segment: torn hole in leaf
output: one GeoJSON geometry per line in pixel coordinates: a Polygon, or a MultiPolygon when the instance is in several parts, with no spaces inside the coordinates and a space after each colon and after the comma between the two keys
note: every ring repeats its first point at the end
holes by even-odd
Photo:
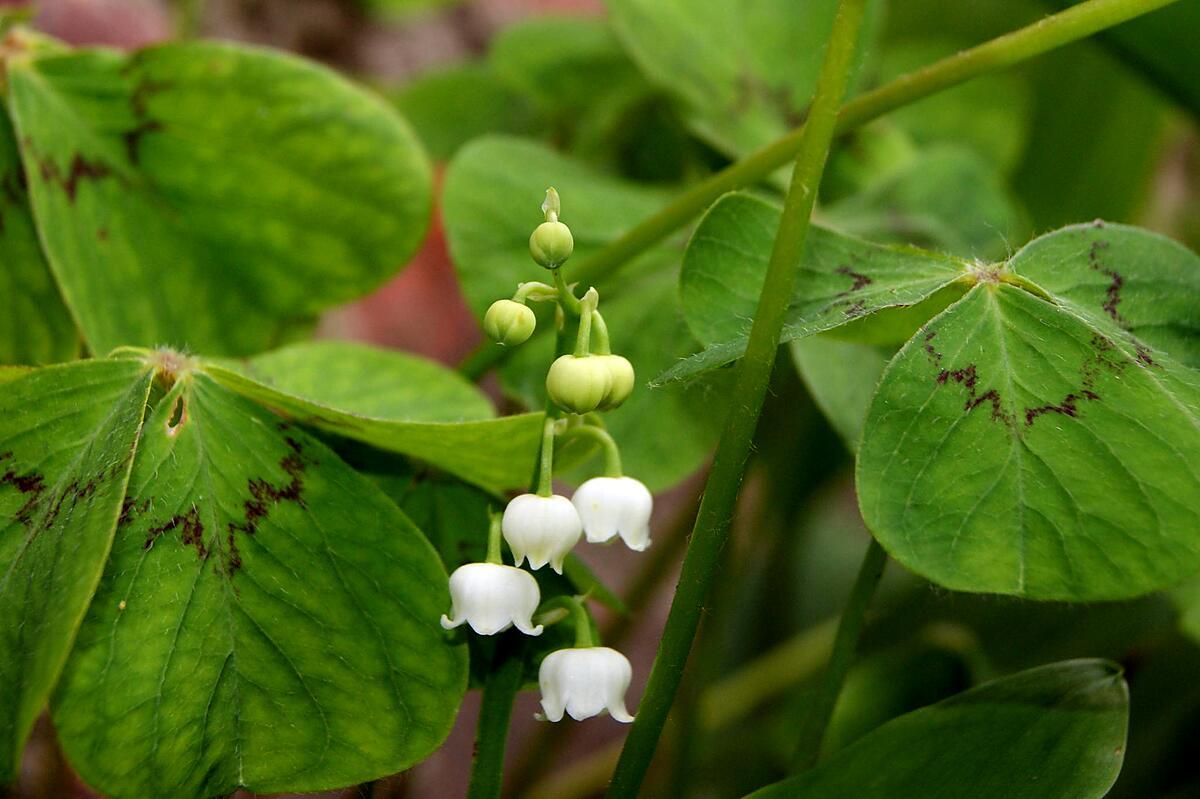
{"type": "Polygon", "coordinates": [[[187,420],[187,405],[186,396],[181,394],[175,401],[171,414],[166,423],[166,431],[169,436],[174,436],[178,434],[180,428],[187,420]]]}

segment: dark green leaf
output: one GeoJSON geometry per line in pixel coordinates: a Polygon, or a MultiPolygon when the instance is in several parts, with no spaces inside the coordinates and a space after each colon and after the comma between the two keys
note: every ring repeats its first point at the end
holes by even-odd
{"type": "Polygon", "coordinates": [[[1044,55],[1031,67],[1035,91],[1034,115],[1025,156],[1014,174],[1013,186],[1032,219],[1034,229],[1044,230],[1087,219],[1102,218],[1117,221],[1134,221],[1146,197],[1165,128],[1167,106],[1163,99],[1093,42],[1084,42],[1044,55]]]}
{"type": "MultiPolygon", "coordinates": [[[[763,284],[780,213],[779,207],[748,195],[735,193],[722,198],[706,214],[688,246],[679,288],[689,326],[703,342],[716,343],[699,354],[679,362],[654,380],[660,384],[688,377],[736,360],[744,352],[759,293],[763,284]]],[[[807,237],[796,287],[781,340],[786,341],[849,324],[886,308],[914,305],[966,276],[966,262],[915,249],[875,245],[814,226],[807,237]]]]}
{"type": "Polygon", "coordinates": [[[871,399],[888,361],[888,356],[885,351],[870,345],[840,341],[824,336],[812,336],[792,341],[790,345],[793,360],[813,400],[851,451],[857,450],[871,399]]]}
{"type": "MultiPolygon", "coordinates": [[[[496,136],[477,140],[461,150],[446,171],[443,193],[443,211],[450,250],[467,302],[480,319],[494,300],[511,296],[519,282],[550,279],[549,273],[534,263],[528,252],[529,235],[543,219],[539,207],[547,187],[555,186],[562,200],[562,220],[570,226],[575,242],[574,254],[563,270],[569,281],[572,265],[603,246],[665,204],[669,194],[615,178],[530,140],[496,136]]],[[[603,298],[609,295],[604,280],[598,286],[603,298]]]]}
{"type": "Polygon", "coordinates": [[[487,66],[480,64],[466,64],[420,76],[394,93],[393,98],[397,107],[410,122],[433,158],[446,161],[463,145],[474,138],[491,132],[521,133],[532,132],[541,126],[528,98],[505,83],[487,66]]]}
{"type": "Polygon", "coordinates": [[[408,127],[385,103],[328,71],[287,56],[228,45],[194,42],[164,45],[125,55],[107,50],[14,59],[8,69],[9,93],[37,222],[50,264],[93,352],[104,352],[121,345],[169,345],[214,354],[247,354],[269,348],[310,323],[321,310],[369,291],[393,273],[419,245],[431,207],[429,167],[408,127]]]}
{"type": "Polygon", "coordinates": [[[14,132],[6,109],[0,109],[0,297],[4,297],[5,308],[0,317],[0,363],[43,364],[68,360],[78,355],[80,347],[79,336],[50,273],[34,227],[14,132]]]}
{"type": "MultiPolygon", "coordinates": [[[[795,126],[810,101],[836,7],[832,0],[814,0],[799,4],[785,0],[750,3],[721,0],[608,0],[607,4],[614,27],[632,57],[648,78],[680,98],[696,133],[729,156],[750,151],[778,137],[786,129],[795,126]]],[[[882,4],[872,2],[863,41],[870,41],[882,4]]]]}
{"type": "Polygon", "coordinates": [[[1200,523],[1200,376],[1140,342],[1115,335],[1085,316],[1007,284],[981,283],[913,338],[888,366],[870,409],[858,461],[858,491],[864,520],[891,554],[914,571],[946,587],[969,591],[1007,593],[1033,598],[1078,600],[1129,597],[1160,588],[1200,570],[1200,543],[1194,533],[1200,523]]]}
{"type": "MultiPolygon", "coordinates": [[[[886,119],[910,133],[919,146],[947,143],[965,145],[1003,172],[1008,172],[1019,162],[1028,140],[1033,97],[1027,78],[1008,72],[1001,72],[979,77],[954,88],[941,92],[891,112],[886,119]]],[[[908,39],[882,48],[879,57],[879,80],[888,82],[978,42],[937,38],[908,39]]]]}
{"type": "Polygon", "coordinates": [[[54,723],[72,764],[87,782],[113,797],[226,795],[242,785],[258,792],[311,791],[343,786],[395,773],[428,755],[448,734],[466,685],[466,652],[448,645],[435,621],[449,604],[445,572],[431,546],[392,502],[319,442],[198,372],[184,372],[148,414],[112,554],[53,702],[54,723]]]}
{"type": "Polygon", "coordinates": [[[0,394],[0,555],[4,570],[0,583],[0,710],[0,784],[13,780],[26,737],[55,685],[101,575],[121,509],[151,381],[151,370],[134,361],[87,361],[28,372],[3,384],[0,394]]]}
{"type": "Polygon", "coordinates": [[[955,145],[941,145],[917,154],[907,163],[882,177],[859,193],[826,207],[821,218],[824,223],[841,232],[880,242],[906,243],[926,247],[964,258],[995,259],[1008,255],[1011,241],[1024,239],[1023,223],[1012,199],[995,167],[971,150],[955,145]]]}
{"type": "Polygon", "coordinates": [[[974,799],[1099,799],[1115,782],[1124,756],[1128,711],[1128,691],[1118,665],[1101,660],[1076,660],[1040,667],[995,681],[895,719],[826,759],[818,768],[750,794],[757,799],[812,797],[816,799],[895,799],[900,796],[927,799],[959,799],[967,794],[974,799]]]}
{"type": "MultiPolygon", "coordinates": [[[[1200,36],[1200,3],[1196,0],[1183,0],[1101,33],[1098,38],[1101,43],[1109,47],[1117,56],[1140,72],[1194,115],[1200,118],[1200,85],[1195,78],[1200,72],[1200,51],[1192,45],[1200,36]]],[[[1065,0],[1056,0],[1055,5],[1065,7],[1071,4],[1065,0]]]]}

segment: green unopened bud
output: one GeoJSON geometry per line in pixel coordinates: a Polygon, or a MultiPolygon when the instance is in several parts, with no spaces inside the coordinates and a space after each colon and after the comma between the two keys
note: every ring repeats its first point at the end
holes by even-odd
{"type": "Polygon", "coordinates": [[[596,410],[604,402],[612,387],[612,373],[602,357],[563,355],[554,361],[547,375],[546,386],[549,397],[556,405],[566,411],[577,414],[584,414],[596,410]]]}
{"type": "Polygon", "coordinates": [[[529,241],[530,251],[534,261],[546,268],[551,269],[558,267],[570,257],[573,251],[573,237],[568,227],[563,223],[556,221],[548,221],[539,225],[532,234],[529,241]]]}
{"type": "Polygon", "coordinates": [[[529,339],[536,327],[536,318],[534,312],[524,304],[506,299],[501,299],[491,305],[485,315],[483,325],[486,334],[497,343],[510,346],[518,345],[529,339]]]}
{"type": "Polygon", "coordinates": [[[625,358],[619,355],[612,354],[608,355],[594,356],[603,363],[610,373],[611,383],[609,391],[598,408],[600,410],[611,410],[623,404],[631,394],[635,385],[635,372],[631,363],[625,358]]]}

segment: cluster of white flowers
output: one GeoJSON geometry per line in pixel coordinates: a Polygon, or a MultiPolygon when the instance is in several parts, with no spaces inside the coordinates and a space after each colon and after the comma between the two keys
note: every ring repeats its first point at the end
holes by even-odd
{"type": "MultiPolygon", "coordinates": [[[[537,492],[514,497],[490,530],[487,562],[463,564],[450,576],[451,612],[440,621],[447,630],[466,624],[478,635],[494,635],[514,627],[527,635],[541,635],[544,624],[534,624],[537,613],[542,600],[536,579],[520,566],[535,570],[548,566],[561,575],[565,559],[583,536],[589,543],[607,543],[619,537],[634,552],[649,547],[653,498],[643,482],[623,475],[616,443],[595,419],[595,413],[620,407],[634,389],[635,371],[628,360],[611,352],[607,328],[598,308],[599,297],[594,287],[577,299],[557,270],[573,251],[572,233],[558,218],[560,207],[557,193],[551,188],[542,207],[545,219],[529,240],[533,259],[554,273],[555,285],[523,282],[511,299],[499,300],[490,307],[484,319],[484,331],[499,344],[516,347],[531,337],[538,322],[526,302],[556,302],[560,329],[566,312],[580,319],[574,353],[559,356],[549,369],[546,384],[548,396],[565,414],[564,419],[547,418],[543,435],[537,492]],[[588,436],[605,447],[606,474],[580,484],[571,499],[552,493],[554,443],[557,436],[588,436]],[[512,551],[514,566],[501,563],[500,536],[512,551]]],[[[579,721],[606,712],[619,722],[632,722],[623,700],[633,672],[628,659],[615,649],[593,645],[591,623],[580,598],[555,597],[549,603],[565,603],[573,610],[577,646],[552,652],[543,659],[539,672],[544,718],[557,722],[566,714],[579,721]]]]}
{"type": "MultiPolygon", "coordinates": [[[[514,627],[526,635],[541,635],[544,626],[533,621],[541,599],[538,584],[531,573],[518,567],[524,562],[534,571],[548,565],[561,575],[564,559],[585,534],[589,542],[608,542],[619,536],[632,549],[642,551],[649,545],[649,523],[653,505],[651,494],[639,480],[623,477],[595,477],[580,486],[571,501],[560,495],[523,494],[509,501],[499,526],[513,554],[516,567],[496,562],[469,563],[456,569],[449,581],[452,604],[451,614],[442,616],[441,625],[448,630],[466,624],[478,635],[494,635],[514,627]]],[[[620,652],[607,647],[581,646],[551,652],[543,661],[538,673],[545,719],[559,722],[565,713],[578,721],[607,712],[617,721],[628,722],[633,719],[624,706],[624,696],[633,675],[630,663],[620,652]]]]}

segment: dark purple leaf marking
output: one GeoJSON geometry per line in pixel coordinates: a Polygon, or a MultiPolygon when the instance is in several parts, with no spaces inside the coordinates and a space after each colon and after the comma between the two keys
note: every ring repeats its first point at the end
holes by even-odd
{"type": "Polygon", "coordinates": [[[1012,418],[1003,406],[1001,395],[994,387],[980,393],[978,367],[973,362],[961,368],[951,369],[940,368],[944,355],[932,344],[937,331],[928,331],[925,336],[923,347],[931,362],[939,368],[934,381],[939,385],[945,385],[952,382],[960,386],[965,390],[964,411],[968,413],[985,404],[990,405],[991,411],[990,416],[993,421],[999,421],[1007,425],[1012,425],[1012,418]]]}
{"type": "Polygon", "coordinates": [[[252,478],[246,483],[250,498],[243,502],[244,522],[228,522],[226,537],[228,551],[227,560],[227,573],[231,578],[241,567],[242,561],[237,542],[238,534],[253,536],[274,507],[283,502],[292,502],[304,508],[306,504],[304,498],[304,475],[309,465],[315,465],[315,461],[307,458],[299,441],[289,435],[284,438],[290,452],[280,460],[280,466],[291,480],[282,485],[275,485],[263,478],[252,478]]]}
{"type": "Polygon", "coordinates": [[[1124,329],[1128,329],[1130,325],[1121,315],[1118,308],[1122,298],[1121,293],[1125,283],[1124,277],[1117,271],[1104,265],[1100,259],[1100,254],[1109,247],[1109,241],[1097,240],[1092,242],[1088,255],[1088,259],[1090,268],[1110,278],[1110,283],[1106,290],[1106,295],[1101,307],[1112,320],[1124,329]]]}

